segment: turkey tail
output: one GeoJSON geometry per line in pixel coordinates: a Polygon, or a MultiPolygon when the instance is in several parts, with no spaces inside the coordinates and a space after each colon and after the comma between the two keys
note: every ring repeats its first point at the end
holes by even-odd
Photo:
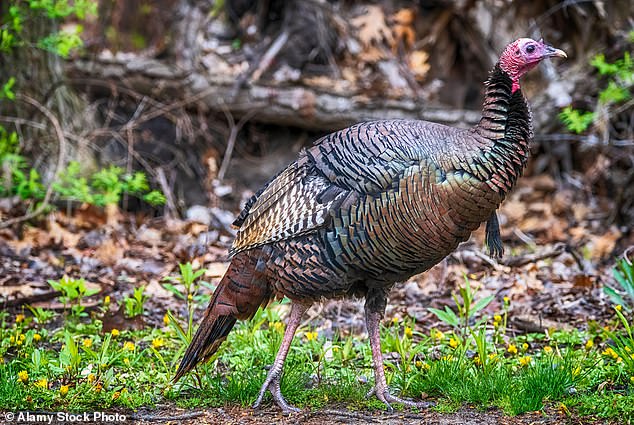
{"type": "Polygon", "coordinates": [[[259,306],[267,304],[271,297],[271,290],[266,280],[258,270],[263,268],[263,250],[254,250],[238,254],[233,259],[227,271],[216,288],[202,321],[187,349],[172,382],[177,382],[180,378],[190,371],[198,364],[207,360],[215,353],[232,329],[238,319],[243,320],[250,319],[256,312],[259,306]]]}

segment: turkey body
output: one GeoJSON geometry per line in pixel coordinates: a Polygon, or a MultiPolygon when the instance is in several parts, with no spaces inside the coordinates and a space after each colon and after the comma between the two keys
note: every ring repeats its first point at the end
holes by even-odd
{"type": "MultiPolygon", "coordinates": [[[[369,287],[388,287],[432,267],[448,255],[497,209],[504,196],[486,177],[477,175],[469,167],[476,152],[462,141],[469,137],[476,139],[468,130],[460,131],[450,127],[419,121],[378,121],[356,125],[325,137],[300,155],[300,159],[288,168],[294,179],[279,189],[272,183],[279,207],[263,211],[257,209],[266,202],[256,202],[252,211],[256,216],[238,236],[234,250],[237,255],[257,255],[275,294],[298,300],[329,298],[349,295],[364,296],[369,287]],[[292,217],[293,221],[278,228],[266,226],[275,223],[275,216],[296,206],[305,207],[304,214],[292,217]],[[335,159],[347,164],[348,175],[337,172],[335,159]],[[282,229],[293,229],[291,234],[277,233],[282,229]],[[254,245],[263,247],[253,252],[248,251],[254,245]],[[253,231],[260,239],[248,239],[253,231]],[[354,161],[357,168],[349,167],[354,161]]],[[[261,196],[268,197],[267,190],[261,196]]]]}

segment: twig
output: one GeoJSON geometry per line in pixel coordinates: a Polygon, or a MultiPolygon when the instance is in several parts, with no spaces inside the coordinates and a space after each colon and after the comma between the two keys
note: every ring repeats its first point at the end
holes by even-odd
{"type": "Polygon", "coordinates": [[[328,409],[326,410],[319,410],[311,412],[306,414],[307,417],[314,416],[337,416],[352,419],[358,420],[362,420],[376,423],[380,421],[379,418],[364,414],[360,413],[345,411],[341,411],[328,409]]]}
{"type": "Polygon", "coordinates": [[[163,416],[155,415],[137,414],[133,414],[126,417],[133,420],[158,421],[162,422],[165,421],[179,421],[197,418],[204,415],[204,411],[194,411],[194,412],[178,415],[163,416]]]}
{"type": "Polygon", "coordinates": [[[534,263],[541,260],[548,258],[556,257],[562,254],[566,250],[566,245],[562,243],[557,243],[553,248],[534,254],[527,254],[519,256],[510,257],[502,261],[502,265],[503,264],[509,267],[519,267],[530,263],[534,263]]]}
{"type": "Polygon", "coordinates": [[[623,252],[622,256],[629,266],[632,266],[632,260],[629,259],[629,252],[633,250],[634,250],[634,245],[631,246],[630,246],[623,252]]]}
{"type": "Polygon", "coordinates": [[[289,39],[289,35],[288,31],[282,31],[271,44],[260,60],[257,67],[254,71],[252,75],[252,81],[258,81],[265,72],[269,69],[273,62],[275,58],[279,53],[289,39]]]}
{"type": "Polygon", "coordinates": [[[171,215],[172,216],[176,215],[177,210],[176,208],[176,204],[174,200],[173,195],[167,180],[163,167],[158,167],[156,173],[156,178],[166,198],[166,214],[167,216],[171,215]]]}
{"type": "Polygon", "coordinates": [[[579,268],[582,273],[586,273],[586,266],[584,261],[581,257],[577,252],[576,250],[569,246],[566,247],[566,252],[568,252],[573,258],[577,264],[579,268]]]}
{"type": "Polygon", "coordinates": [[[224,156],[217,176],[218,180],[222,181],[228,168],[237,137],[238,133],[247,121],[253,117],[256,111],[254,110],[247,112],[236,125],[235,120],[229,111],[224,106],[223,111],[230,127],[230,132],[224,156]]]}
{"type": "MultiPolygon", "coordinates": [[[[17,100],[23,101],[33,106],[37,109],[50,121],[54,128],[59,144],[59,150],[57,164],[51,182],[56,180],[64,165],[66,152],[66,140],[64,132],[58,119],[50,110],[33,98],[26,95],[18,94],[16,97],[17,100]]],[[[8,227],[21,222],[29,220],[41,214],[48,206],[53,190],[52,182],[47,189],[44,198],[35,210],[20,217],[13,218],[0,223],[0,229],[8,227]]]]}
{"type": "Polygon", "coordinates": [[[531,246],[535,246],[535,243],[533,239],[518,228],[514,228],[513,233],[523,242],[527,245],[531,246]]]}

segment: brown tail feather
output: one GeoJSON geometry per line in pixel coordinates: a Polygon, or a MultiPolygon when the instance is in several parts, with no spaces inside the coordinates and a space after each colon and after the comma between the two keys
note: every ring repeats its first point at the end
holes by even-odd
{"type": "Polygon", "coordinates": [[[230,332],[238,319],[244,320],[252,317],[260,305],[266,305],[271,297],[271,290],[265,278],[256,270],[256,266],[263,254],[261,250],[254,250],[236,255],[215,291],[202,321],[186,351],[173,380],[175,383],[198,364],[207,360],[214,354],[230,332]]]}

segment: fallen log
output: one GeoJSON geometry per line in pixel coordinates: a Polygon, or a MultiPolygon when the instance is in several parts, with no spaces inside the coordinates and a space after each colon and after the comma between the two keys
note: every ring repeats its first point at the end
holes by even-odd
{"type": "Polygon", "coordinates": [[[148,96],[169,106],[170,102],[178,102],[180,106],[203,105],[210,110],[218,112],[229,112],[237,118],[251,113],[253,121],[293,126],[310,129],[331,130],[342,128],[357,122],[378,119],[420,119],[444,123],[457,126],[468,126],[477,122],[481,116],[478,111],[452,109],[429,105],[410,97],[397,99],[377,98],[354,92],[329,92],[320,87],[313,87],[298,83],[276,85],[264,82],[249,83],[235,92],[235,82],[237,75],[218,72],[203,73],[196,71],[187,72],[159,60],[128,55],[118,58],[86,60],[76,60],[71,65],[72,83],[85,89],[91,87],[93,93],[108,95],[119,87],[132,89],[142,95],[148,96]]]}

